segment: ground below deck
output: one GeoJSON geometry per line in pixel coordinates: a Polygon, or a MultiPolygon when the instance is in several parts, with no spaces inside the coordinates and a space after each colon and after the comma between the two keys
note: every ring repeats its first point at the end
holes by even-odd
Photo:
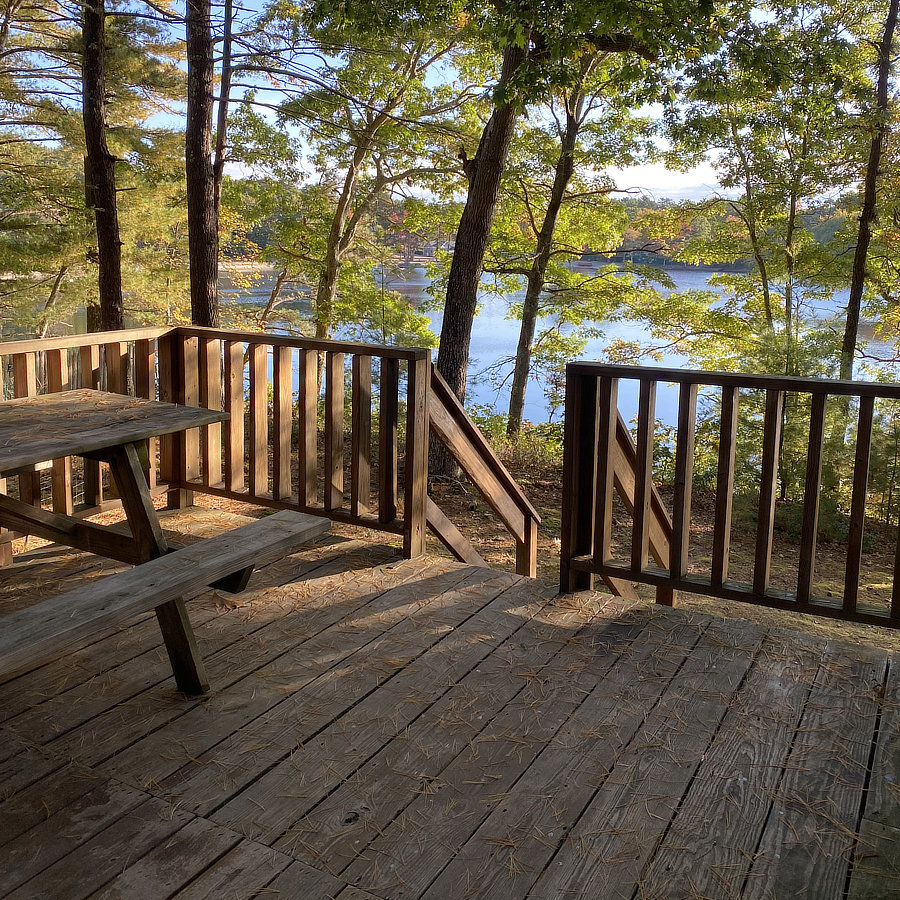
{"type": "MultiPolygon", "coordinates": [[[[458,898],[883,898],[900,896],[900,660],[884,652],[707,616],[625,604],[595,593],[554,599],[551,586],[509,574],[436,560],[401,561],[387,548],[331,537],[254,575],[249,591],[235,597],[211,591],[190,605],[214,691],[203,700],[178,695],[152,616],[0,688],[0,897],[216,898],[261,896],[396,900],[458,898]]],[[[0,613],[116,567],[75,552],[43,547],[0,573],[0,613]]]]}

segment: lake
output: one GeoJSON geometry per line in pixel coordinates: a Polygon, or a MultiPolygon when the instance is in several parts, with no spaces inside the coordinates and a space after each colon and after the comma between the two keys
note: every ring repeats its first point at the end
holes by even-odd
{"type": "MultiPolygon", "coordinates": [[[[505,414],[508,403],[508,390],[496,389],[484,371],[498,360],[513,358],[518,340],[519,322],[506,317],[510,303],[523,298],[524,290],[504,297],[484,293],[480,299],[480,310],[474,324],[471,343],[467,403],[494,407],[505,414]]],[[[612,341],[621,340],[652,346],[653,342],[647,328],[642,323],[614,321],[603,323],[604,338],[590,340],[580,359],[605,361],[605,349],[612,341]]],[[[429,283],[424,268],[417,266],[402,268],[400,277],[387,276],[385,286],[402,294],[416,307],[425,296],[429,283]]],[[[264,273],[262,278],[249,288],[244,284],[235,284],[225,270],[220,278],[220,289],[224,297],[265,304],[270,294],[275,273],[264,273]]],[[[533,423],[562,418],[562,410],[552,410],[539,383],[531,381],[526,395],[525,418],[533,423]]],[[[677,290],[717,290],[707,283],[716,271],[672,268],[666,270],[677,290]]],[[[674,425],[677,412],[677,391],[674,386],[659,384],[657,395],[657,416],[666,424],[674,425]]],[[[637,407],[637,382],[622,381],[619,390],[620,409],[626,418],[634,417],[637,407]]],[[[846,302],[848,291],[836,293],[830,303],[819,305],[811,311],[815,318],[824,319],[836,313],[846,302]]],[[[675,367],[688,366],[688,359],[679,353],[663,352],[661,361],[651,364],[675,367]]],[[[287,293],[292,303],[302,310],[310,308],[304,290],[294,288],[287,293]]],[[[440,333],[442,311],[428,312],[434,334],[440,333]]]]}

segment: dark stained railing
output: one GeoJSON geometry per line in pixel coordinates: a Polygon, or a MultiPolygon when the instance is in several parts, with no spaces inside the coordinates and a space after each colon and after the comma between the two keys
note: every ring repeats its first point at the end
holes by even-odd
{"type": "Polygon", "coordinates": [[[900,400],[900,385],[622,366],[580,362],[567,367],[565,452],[562,526],[561,591],[589,588],[594,576],[655,586],[659,602],[670,603],[677,590],[873,624],[900,626],[900,542],[898,548],[891,602],[884,606],[861,602],[859,594],[874,409],[877,400],[900,400]],[[826,432],[826,405],[829,398],[843,398],[846,412],[854,398],[858,403],[847,548],[841,597],[817,596],[813,593],[826,432]],[[789,591],[772,586],[772,555],[785,397],[798,394],[803,401],[791,405],[795,416],[808,406],[805,484],[795,587],[789,591]],[[729,578],[736,451],[742,390],[761,391],[764,397],[758,483],[759,495],[751,581],[743,582],[729,578]],[[714,388],[719,411],[715,503],[711,558],[707,572],[689,564],[698,395],[703,388],[714,388]],[[664,534],[664,510],[655,509],[658,499],[652,479],[656,393],[659,383],[678,385],[678,404],[668,553],[656,546],[664,534]],[[636,441],[631,441],[617,408],[618,388],[623,379],[638,382],[636,441]],[[613,558],[614,495],[621,494],[632,520],[626,550],[613,558]],[[633,492],[630,500],[625,497],[617,459],[624,451],[632,458],[633,492]],[[648,564],[652,553],[657,565],[648,564]]]}
{"type": "MultiPolygon", "coordinates": [[[[431,400],[438,415],[451,404],[442,394],[434,395],[430,353],[426,350],[189,327],[139,329],[50,339],[0,343],[0,387],[4,396],[24,396],[76,387],[89,387],[228,411],[229,421],[161,439],[150,448],[147,475],[154,492],[167,492],[169,507],[190,506],[194,492],[276,508],[289,508],[326,516],[330,519],[402,536],[405,555],[423,554],[428,527],[460,558],[483,565],[483,561],[427,494],[427,475],[431,400]],[[349,398],[344,384],[349,369],[349,398]]],[[[451,413],[459,433],[450,444],[468,475],[511,530],[517,545],[517,572],[535,576],[538,515],[460,407],[451,413]],[[510,507],[520,512],[513,520],[503,514],[510,507]]],[[[87,516],[117,503],[108,494],[109,480],[95,462],[52,460],[49,502],[57,511],[87,516]]],[[[18,474],[18,495],[27,502],[41,503],[41,472],[18,474]]],[[[9,561],[10,533],[0,533],[0,563],[9,561]]]]}

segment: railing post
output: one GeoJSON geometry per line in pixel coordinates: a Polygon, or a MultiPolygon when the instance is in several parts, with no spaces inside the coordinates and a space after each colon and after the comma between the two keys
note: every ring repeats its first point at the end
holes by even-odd
{"type": "Polygon", "coordinates": [[[560,591],[564,593],[593,588],[593,574],[571,568],[571,559],[592,553],[594,534],[594,508],[596,492],[596,454],[598,430],[598,382],[595,376],[579,374],[571,365],[567,367],[565,405],[563,482],[562,489],[560,591]]]}
{"type": "Polygon", "coordinates": [[[525,536],[523,540],[516,539],[516,573],[522,575],[533,578],[537,577],[538,526],[537,522],[531,516],[525,516],[524,525],[525,536]]]}
{"type": "Polygon", "coordinates": [[[408,558],[413,558],[424,554],[426,533],[427,477],[427,463],[429,436],[428,413],[429,373],[430,360],[425,355],[409,362],[407,398],[406,449],[404,472],[404,510],[403,553],[408,558]]]}

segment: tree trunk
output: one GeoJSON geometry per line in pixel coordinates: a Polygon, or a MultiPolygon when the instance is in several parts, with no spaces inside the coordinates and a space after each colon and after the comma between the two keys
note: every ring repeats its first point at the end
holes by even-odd
{"type": "Polygon", "coordinates": [[[556,167],[549,201],[539,233],[533,262],[527,277],[527,284],[513,374],[507,424],[507,436],[514,437],[520,432],[523,418],[524,403],[530,369],[534,337],[539,308],[539,299],[544,286],[546,271],[550,258],[556,226],[567,188],[574,171],[574,152],[581,123],[580,101],[577,96],[574,100],[575,109],[567,109],[566,126],[556,167]]]}
{"type": "Polygon", "coordinates": [[[186,18],[186,37],[188,80],[185,150],[191,305],[192,323],[215,328],[219,323],[217,283],[218,277],[218,215],[212,157],[212,119],[214,100],[214,44],[211,25],[211,0],[188,0],[186,18]]]}
{"type": "Polygon", "coordinates": [[[68,271],[68,266],[63,265],[60,269],[54,281],[42,314],[39,330],[39,337],[42,339],[46,338],[48,332],[51,324],[51,312],[57,302],[63,281],[68,271]]]}
{"type": "MultiPolygon", "coordinates": [[[[497,203],[501,178],[505,165],[518,114],[518,105],[515,100],[507,100],[494,109],[485,127],[474,159],[467,164],[469,187],[466,203],[459,223],[449,276],[437,360],[437,369],[460,400],[464,402],[471,335],[477,302],[477,292],[483,269],[483,261],[497,203]]],[[[430,474],[440,477],[452,477],[457,469],[453,459],[443,446],[433,443],[430,456],[430,474]]],[[[504,51],[499,89],[503,90],[526,58],[524,48],[509,45],[504,51]]]]}
{"type": "Polygon", "coordinates": [[[232,46],[233,0],[225,0],[221,71],[217,115],[213,167],[214,189],[214,205],[217,222],[219,217],[221,205],[221,194],[226,156],[227,119],[232,77],[232,46]]]}
{"type": "Polygon", "coordinates": [[[121,329],[123,325],[123,309],[121,263],[121,246],[117,214],[115,171],[115,160],[108,148],[106,139],[105,38],[105,0],[86,0],[83,13],[83,43],[82,82],[83,117],[86,151],[85,170],[86,182],[85,193],[89,208],[93,209],[97,238],[98,260],[98,276],[101,328],[105,330],[121,329]]]}
{"type": "Polygon", "coordinates": [[[264,308],[258,317],[258,324],[261,330],[265,330],[268,324],[269,318],[276,307],[280,302],[280,296],[282,288],[288,277],[288,272],[287,268],[283,268],[278,273],[269,298],[264,308]]]}
{"type": "MultiPolygon", "coordinates": [[[[468,166],[469,188],[466,202],[459,225],[449,276],[437,362],[437,369],[460,400],[464,400],[471,333],[476,307],[478,286],[482,273],[484,255],[497,203],[500,183],[517,118],[518,104],[509,100],[495,108],[484,129],[476,155],[468,166]]],[[[525,59],[524,49],[510,45],[504,50],[503,65],[499,86],[502,90],[525,59]]]]}
{"type": "Polygon", "coordinates": [[[898,0],[891,0],[886,19],[879,51],[876,94],[876,123],[870,146],[866,169],[857,243],[854,256],[844,335],[841,348],[840,379],[852,380],[855,351],[858,338],[861,303],[865,283],[867,257],[871,236],[872,225],[876,216],[877,184],[884,142],[889,126],[888,90],[892,64],[892,44],[898,16],[898,0]]]}

